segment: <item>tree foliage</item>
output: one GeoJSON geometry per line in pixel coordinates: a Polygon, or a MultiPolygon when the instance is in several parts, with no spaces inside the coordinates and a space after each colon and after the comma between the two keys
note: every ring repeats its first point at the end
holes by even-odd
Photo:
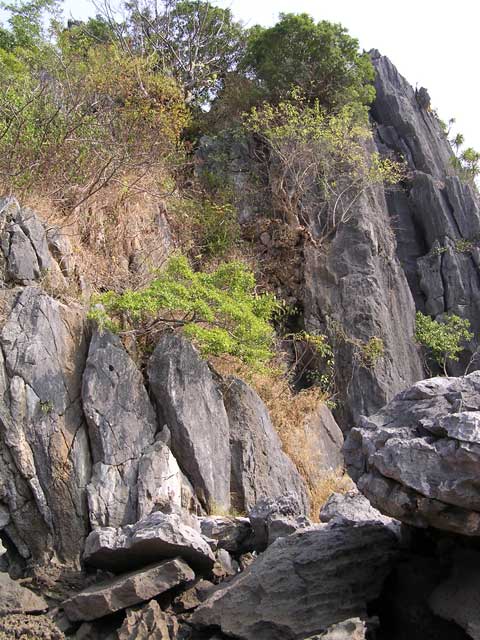
{"type": "Polygon", "coordinates": [[[374,69],[367,54],[360,53],[357,40],[351,37],[341,25],[323,21],[317,23],[307,14],[281,14],[279,22],[274,27],[266,28],[256,26],[250,30],[244,62],[245,67],[265,86],[273,99],[283,99],[294,86],[298,86],[309,100],[318,99],[321,105],[330,110],[340,108],[347,104],[369,104],[375,96],[373,85],[374,69]]]}
{"type": "Polygon", "coordinates": [[[272,294],[257,294],[254,274],[240,262],[226,262],[210,273],[193,271],[186,258],[179,256],[170,259],[165,268],[149,286],[139,291],[128,290],[120,294],[111,291],[98,296],[89,316],[102,326],[119,332],[121,321],[127,330],[133,327],[136,332],[145,333],[170,329],[179,329],[196,342],[204,355],[232,355],[251,365],[261,365],[271,360],[274,334],[271,320],[280,306],[272,294]]]}
{"type": "Polygon", "coordinates": [[[355,204],[365,190],[375,184],[398,182],[402,174],[402,166],[388,159],[381,159],[378,154],[368,152],[367,147],[371,134],[367,124],[359,118],[355,106],[345,106],[334,114],[327,112],[317,99],[310,103],[298,90],[291,92],[289,100],[282,101],[277,105],[266,103],[259,108],[255,108],[245,117],[245,128],[262,140],[268,152],[259,158],[264,163],[276,211],[290,226],[308,228],[312,239],[322,242],[329,238],[341,224],[348,222],[353,214],[355,204]],[[312,221],[310,213],[316,211],[316,220],[312,221]]]}
{"type": "Polygon", "coordinates": [[[470,323],[468,319],[463,319],[454,314],[448,314],[440,321],[435,320],[419,311],[416,315],[416,340],[427,349],[437,364],[441,366],[446,376],[446,367],[448,360],[459,361],[459,355],[464,349],[462,343],[470,341],[474,336],[470,331],[470,323]]]}

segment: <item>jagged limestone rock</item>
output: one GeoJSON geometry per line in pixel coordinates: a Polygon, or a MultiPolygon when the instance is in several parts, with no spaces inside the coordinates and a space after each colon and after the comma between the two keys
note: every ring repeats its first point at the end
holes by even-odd
{"type": "Polygon", "coordinates": [[[135,522],[158,507],[171,504],[181,507],[182,480],[180,470],[168,447],[160,441],[155,442],[157,427],[156,415],[145,388],[141,374],[117,336],[107,331],[101,332],[97,331],[93,333],[83,379],[82,392],[83,408],[87,420],[94,465],[92,478],[88,488],[90,519],[93,527],[111,526],[115,527],[135,522]]]}
{"type": "Polygon", "coordinates": [[[344,523],[375,522],[383,523],[388,526],[393,525],[394,527],[399,523],[392,518],[384,515],[372,506],[365,496],[362,495],[356,488],[344,494],[337,493],[333,493],[320,510],[320,521],[326,523],[333,520],[344,523]]]}
{"type": "Polygon", "coordinates": [[[92,566],[117,573],[123,571],[144,566],[158,559],[169,558],[180,556],[195,568],[206,570],[211,569],[215,561],[215,557],[207,542],[200,533],[183,523],[181,517],[175,514],[165,514],[158,511],[133,524],[117,529],[110,527],[96,529],[90,533],[86,541],[84,555],[85,562],[92,566]]]}
{"type": "MultiPolygon", "coordinates": [[[[387,192],[387,202],[393,228],[397,239],[398,255],[406,274],[416,304],[419,309],[438,318],[444,313],[453,313],[470,320],[475,337],[458,363],[449,362],[449,370],[456,375],[463,373],[468,362],[477,348],[480,328],[480,283],[478,279],[480,218],[480,199],[472,186],[462,181],[455,174],[451,161],[453,151],[435,113],[419,104],[413,89],[387,58],[375,51],[371,53],[376,72],[376,98],[371,111],[375,124],[375,134],[378,147],[382,154],[402,156],[407,162],[409,174],[402,187],[387,192]]],[[[475,358],[469,370],[480,368],[480,358],[475,358]]]]}
{"type": "Polygon", "coordinates": [[[244,572],[223,587],[218,589],[193,613],[192,622],[197,627],[218,626],[226,634],[242,640],[294,640],[322,632],[332,625],[348,618],[365,615],[366,603],[378,597],[383,581],[391,568],[395,537],[382,525],[368,523],[359,525],[307,530],[276,541],[244,572]]]}
{"type": "Polygon", "coordinates": [[[209,539],[214,540],[217,548],[224,549],[234,554],[240,554],[250,549],[252,540],[251,541],[253,532],[249,518],[238,517],[208,516],[200,518],[200,526],[202,535],[209,539]]]}
{"type": "Polygon", "coordinates": [[[244,382],[236,378],[230,378],[225,381],[225,406],[228,417],[230,433],[231,468],[231,489],[233,505],[240,511],[248,511],[262,498],[277,496],[287,492],[294,494],[306,514],[309,503],[308,495],[304,482],[295,466],[288,456],[283,452],[280,439],[272,424],[266,407],[256,392],[244,382]]]}
{"type": "Polygon", "coordinates": [[[88,519],[85,490],[90,477],[91,465],[87,432],[80,401],[81,377],[86,357],[83,311],[74,305],[65,306],[35,287],[27,287],[16,294],[7,320],[0,334],[0,392],[3,399],[0,409],[2,428],[0,432],[0,502],[9,514],[9,521],[3,528],[21,556],[33,564],[48,566],[55,564],[78,564],[88,527],[88,519]]]}
{"type": "Polygon", "coordinates": [[[204,506],[217,507],[228,509],[230,505],[230,468],[229,427],[221,393],[207,364],[188,340],[180,336],[169,334],[162,337],[148,363],[148,376],[151,389],[157,404],[160,425],[167,424],[171,434],[171,445],[172,451],[182,470],[191,482],[200,501],[204,506]]]}
{"type": "Polygon", "coordinates": [[[56,626],[49,617],[42,615],[33,615],[13,614],[0,617],[0,640],[11,640],[15,638],[33,640],[65,640],[65,636],[56,626]]]}
{"type": "Polygon", "coordinates": [[[62,606],[68,618],[72,621],[94,620],[150,599],[176,586],[194,579],[194,573],[186,563],[180,558],[175,558],[128,573],[111,580],[90,587],[76,594],[64,602],[62,606]]]}
{"type": "Polygon", "coordinates": [[[351,430],[345,445],[345,455],[350,475],[365,496],[381,512],[418,527],[433,527],[471,536],[480,535],[480,371],[458,378],[435,378],[420,382],[398,396],[379,413],[369,418],[360,419],[358,426],[351,430]]]}

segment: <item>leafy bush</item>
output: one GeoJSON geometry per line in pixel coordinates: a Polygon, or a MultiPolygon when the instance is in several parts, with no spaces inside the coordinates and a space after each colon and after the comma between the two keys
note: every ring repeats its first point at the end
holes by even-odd
{"type": "Polygon", "coordinates": [[[465,349],[460,343],[470,341],[474,335],[469,331],[470,327],[470,323],[467,319],[463,319],[454,314],[447,314],[441,321],[437,321],[418,311],[416,317],[416,341],[428,349],[436,363],[442,367],[445,374],[447,376],[446,365],[448,360],[459,361],[459,354],[465,349]]]}
{"type": "Polygon", "coordinates": [[[280,306],[275,297],[269,294],[257,294],[254,275],[242,263],[236,262],[223,263],[212,273],[194,272],[185,257],[172,257],[165,268],[149,286],[139,291],[128,290],[120,294],[111,291],[95,297],[90,315],[98,324],[119,332],[122,324],[124,328],[134,327],[139,334],[170,329],[179,329],[196,342],[204,355],[232,355],[253,366],[260,366],[272,358],[274,332],[270,321],[280,306]]]}
{"type": "Polygon", "coordinates": [[[318,99],[321,105],[329,110],[341,108],[347,104],[367,105],[373,101],[376,94],[372,85],[374,78],[374,70],[368,55],[359,52],[358,41],[350,36],[341,25],[323,21],[317,23],[307,14],[289,14],[281,14],[279,22],[274,27],[266,28],[257,25],[251,29],[247,43],[247,49],[244,64],[261,82],[267,89],[274,100],[284,98],[294,86],[299,86],[309,100],[318,99]]]}
{"type": "Polygon", "coordinates": [[[262,107],[253,109],[245,118],[246,131],[252,133],[262,141],[268,151],[262,156],[268,181],[273,196],[275,208],[287,223],[295,227],[307,227],[317,242],[322,242],[332,235],[340,224],[347,222],[353,214],[355,203],[364,191],[374,184],[398,182],[402,175],[402,166],[388,159],[381,159],[379,155],[368,151],[366,145],[371,136],[370,129],[359,116],[354,107],[344,107],[334,115],[327,113],[318,100],[310,103],[300,91],[291,91],[290,98],[275,105],[265,103],[262,107]],[[309,214],[312,210],[318,212],[315,228],[310,225],[309,214]]]}

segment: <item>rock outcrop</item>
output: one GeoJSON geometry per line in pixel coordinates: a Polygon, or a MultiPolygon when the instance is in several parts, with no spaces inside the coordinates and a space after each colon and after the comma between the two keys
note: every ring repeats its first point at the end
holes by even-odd
{"type": "Polygon", "coordinates": [[[82,310],[74,305],[67,307],[37,288],[27,287],[17,293],[2,291],[2,299],[7,304],[14,297],[7,319],[0,334],[0,391],[3,401],[0,410],[1,429],[0,434],[0,503],[6,507],[7,521],[2,527],[21,556],[31,564],[47,565],[51,562],[78,564],[84,540],[88,532],[88,511],[84,493],[92,472],[87,432],[81,406],[81,378],[86,357],[86,342],[82,310]]]}
{"type": "Polygon", "coordinates": [[[177,558],[172,560],[167,560],[158,564],[148,566],[136,571],[121,575],[113,580],[92,586],[78,593],[63,603],[63,608],[66,614],[71,621],[93,620],[151,599],[180,584],[191,581],[196,576],[183,560],[177,558]]]}
{"type": "MultiPolygon", "coordinates": [[[[376,72],[376,99],[372,107],[372,116],[376,124],[376,140],[381,153],[403,158],[407,164],[409,172],[402,189],[387,191],[387,202],[393,228],[397,239],[398,255],[408,280],[417,308],[437,318],[446,313],[453,313],[470,320],[475,337],[480,333],[480,285],[479,270],[480,250],[478,244],[480,229],[480,199],[472,186],[461,181],[455,174],[451,161],[454,154],[438,119],[433,111],[418,99],[418,95],[387,58],[375,51],[371,53],[376,72]]],[[[478,338],[474,338],[459,363],[449,363],[450,371],[456,375],[463,373],[468,362],[478,345],[478,338]]],[[[471,369],[479,368],[480,364],[475,358],[471,369]]]]}
{"type": "Polygon", "coordinates": [[[272,424],[266,407],[256,392],[244,382],[235,378],[229,378],[225,384],[225,406],[229,422],[231,463],[231,489],[233,506],[240,511],[249,511],[260,499],[290,492],[296,494],[305,514],[308,510],[309,502],[305,485],[297,469],[282,449],[279,437],[272,424]]]}
{"type": "Polygon", "coordinates": [[[95,529],[88,537],[85,545],[84,560],[92,566],[117,573],[127,570],[144,566],[160,559],[182,556],[193,568],[211,569],[214,563],[215,558],[209,546],[200,533],[184,524],[178,515],[156,512],[144,518],[135,524],[116,529],[111,527],[95,529]]]}
{"type": "Polygon", "coordinates": [[[148,364],[149,383],[156,401],[160,424],[167,424],[171,434],[171,445],[172,451],[182,470],[192,483],[198,498],[204,506],[217,507],[228,509],[230,505],[230,470],[229,427],[221,393],[206,362],[201,357],[188,340],[176,335],[165,335],[160,340],[148,364]]]}
{"type": "Polygon", "coordinates": [[[345,454],[349,472],[362,493],[382,512],[417,527],[433,527],[470,536],[480,536],[480,373],[475,372],[467,376],[458,378],[435,378],[420,382],[398,396],[378,414],[360,420],[357,426],[351,430],[345,444],[345,454]]]}
{"type": "Polygon", "coordinates": [[[217,626],[226,634],[244,640],[291,640],[308,637],[350,617],[362,616],[365,612],[367,603],[378,596],[384,579],[390,570],[396,538],[380,524],[365,524],[352,527],[339,527],[307,530],[276,541],[249,569],[224,587],[218,590],[193,613],[192,624],[201,627],[217,626]]]}

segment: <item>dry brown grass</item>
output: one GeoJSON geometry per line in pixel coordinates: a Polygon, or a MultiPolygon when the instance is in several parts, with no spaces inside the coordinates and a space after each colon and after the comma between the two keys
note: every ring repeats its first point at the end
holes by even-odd
{"type": "Polygon", "coordinates": [[[266,405],[273,424],[281,440],[283,449],[295,464],[306,484],[311,502],[310,515],[312,520],[317,521],[320,509],[333,492],[345,493],[353,487],[351,480],[342,468],[329,472],[321,470],[318,452],[305,427],[306,422],[312,417],[320,405],[328,400],[324,392],[316,386],[296,393],[290,387],[287,376],[280,360],[276,364],[269,372],[261,373],[253,371],[235,358],[212,358],[213,367],[224,377],[233,375],[241,378],[253,386],[266,405]]]}

